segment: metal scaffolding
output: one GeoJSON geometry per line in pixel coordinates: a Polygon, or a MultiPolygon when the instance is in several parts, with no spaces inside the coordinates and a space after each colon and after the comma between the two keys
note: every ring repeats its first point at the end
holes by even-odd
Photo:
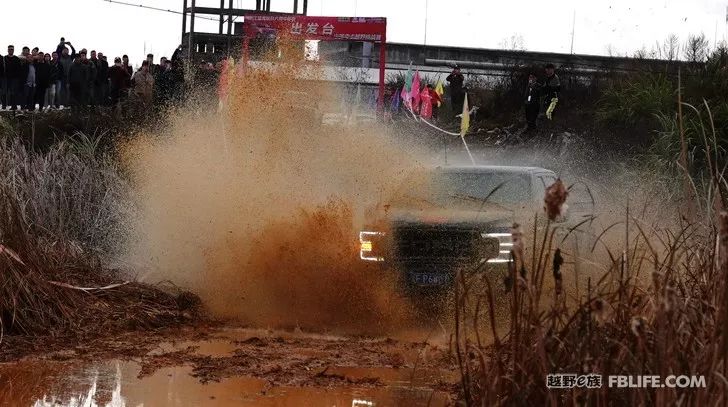
{"type": "MultiPolygon", "coordinates": [[[[218,60],[230,55],[236,55],[240,53],[235,40],[239,38],[241,44],[243,35],[242,22],[234,21],[239,17],[243,17],[249,13],[289,14],[290,13],[271,12],[271,0],[255,0],[255,8],[233,8],[233,0],[227,0],[227,8],[224,0],[220,0],[220,7],[198,7],[195,0],[183,0],[182,15],[182,40],[181,44],[183,53],[189,60],[218,60]],[[219,24],[217,33],[199,32],[195,31],[195,20],[198,15],[216,16],[219,24]]],[[[292,14],[298,14],[307,15],[308,0],[294,0],[292,14]],[[301,2],[302,9],[298,9],[301,2]]]]}

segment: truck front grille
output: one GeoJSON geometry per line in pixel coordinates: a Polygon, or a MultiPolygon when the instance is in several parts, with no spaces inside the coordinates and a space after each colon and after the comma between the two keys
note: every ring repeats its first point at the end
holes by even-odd
{"type": "Polygon", "coordinates": [[[400,260],[442,260],[449,261],[469,259],[473,259],[476,253],[478,243],[481,238],[481,233],[477,230],[446,227],[419,227],[399,227],[394,230],[395,250],[396,258],[400,260]]]}

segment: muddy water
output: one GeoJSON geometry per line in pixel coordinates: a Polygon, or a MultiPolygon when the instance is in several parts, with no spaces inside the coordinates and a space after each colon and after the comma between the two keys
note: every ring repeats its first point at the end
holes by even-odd
{"type": "Polygon", "coordinates": [[[224,379],[220,381],[203,384],[190,375],[191,367],[181,366],[160,369],[150,376],[139,379],[140,366],[134,362],[116,362],[89,366],[79,366],[51,363],[42,366],[30,364],[1,369],[5,389],[1,406],[60,406],[105,406],[109,407],[144,406],[354,406],[354,399],[372,402],[379,406],[445,406],[449,400],[447,395],[423,387],[410,387],[405,383],[391,382],[387,387],[373,388],[342,387],[326,388],[302,387],[268,387],[266,380],[246,377],[224,379]],[[47,390],[39,392],[27,391],[26,380],[39,371],[44,373],[42,377],[33,377],[33,382],[45,383],[47,390]]]}
{"type": "Polygon", "coordinates": [[[365,353],[382,343],[388,344],[392,341],[358,340],[334,336],[276,332],[272,334],[261,330],[225,330],[204,339],[161,341],[143,357],[126,360],[115,358],[102,361],[87,362],[69,352],[63,353],[64,359],[52,353],[40,358],[30,358],[11,364],[0,364],[0,406],[66,407],[177,406],[440,406],[451,405],[451,395],[435,389],[437,383],[453,383],[456,379],[452,370],[427,366],[412,368],[413,364],[421,363],[427,358],[402,344],[401,368],[378,364],[361,367],[345,356],[343,365],[329,362],[326,354],[314,345],[321,343],[323,347],[337,345],[362,347],[357,352],[365,353]],[[281,347],[281,360],[303,357],[323,361],[317,368],[304,367],[296,368],[281,362],[284,372],[276,371],[270,374],[240,370],[229,364],[216,370],[232,369],[240,374],[222,375],[211,374],[206,368],[215,361],[233,359],[250,345],[250,338],[259,339],[272,336],[276,341],[291,341],[290,347],[281,347]],[[275,374],[286,376],[285,380],[272,378],[275,374]]]}

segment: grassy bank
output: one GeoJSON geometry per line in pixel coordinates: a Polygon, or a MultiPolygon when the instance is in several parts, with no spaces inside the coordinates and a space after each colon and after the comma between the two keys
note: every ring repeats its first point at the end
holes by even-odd
{"type": "Polygon", "coordinates": [[[3,334],[46,335],[95,333],[173,323],[183,320],[183,310],[174,294],[155,288],[128,281],[126,277],[106,267],[125,237],[128,219],[133,215],[133,207],[128,192],[129,187],[113,157],[98,148],[100,140],[87,137],[80,133],[51,145],[41,152],[23,142],[7,125],[0,136],[0,330],[3,334]]]}

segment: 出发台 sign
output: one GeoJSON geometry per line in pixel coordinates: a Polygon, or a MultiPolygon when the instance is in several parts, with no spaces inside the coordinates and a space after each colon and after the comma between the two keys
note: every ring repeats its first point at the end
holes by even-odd
{"type": "Polygon", "coordinates": [[[245,16],[244,24],[246,33],[250,36],[254,36],[258,33],[264,33],[268,31],[277,32],[286,32],[293,36],[300,36],[304,39],[315,40],[345,40],[379,42],[384,41],[386,29],[386,18],[352,17],[321,17],[297,15],[293,16],[289,15],[260,15],[252,14],[245,16]]]}

